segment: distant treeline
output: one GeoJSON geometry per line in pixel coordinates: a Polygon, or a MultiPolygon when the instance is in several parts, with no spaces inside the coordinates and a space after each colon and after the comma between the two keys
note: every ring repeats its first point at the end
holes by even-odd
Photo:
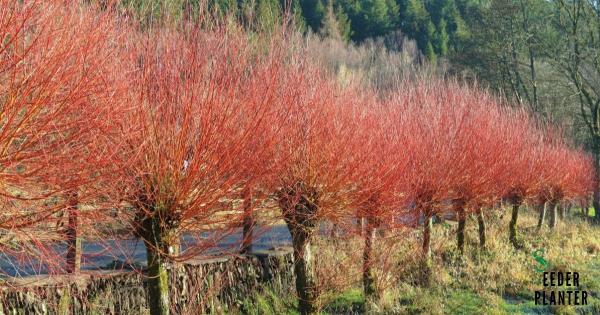
{"type": "MultiPolygon", "coordinates": [[[[361,42],[368,38],[383,36],[391,32],[400,30],[409,37],[416,40],[419,48],[430,60],[440,56],[446,56],[449,52],[458,50],[470,36],[471,27],[467,17],[476,15],[487,6],[480,1],[466,0],[436,0],[430,1],[410,0],[253,0],[206,0],[210,10],[234,15],[247,20],[253,20],[259,27],[267,27],[280,22],[285,11],[292,13],[303,30],[330,35],[334,32],[346,41],[361,42]]],[[[123,3],[145,9],[149,12],[178,12],[177,8],[192,8],[200,6],[201,0],[162,0],[158,1],[136,0],[124,0],[123,3]],[[171,10],[164,10],[164,6],[171,7],[171,10]]]]}
{"type": "Polygon", "coordinates": [[[266,25],[280,20],[282,12],[289,10],[297,18],[297,22],[306,30],[329,35],[334,32],[346,41],[360,42],[368,38],[383,36],[391,32],[400,30],[408,37],[416,40],[419,48],[430,60],[440,56],[446,56],[449,52],[458,50],[470,36],[471,28],[468,17],[477,15],[486,7],[481,1],[463,0],[435,0],[431,1],[411,0],[305,0],[297,1],[275,0],[209,0],[211,6],[225,12],[235,12],[245,17],[252,11],[252,16],[259,24],[266,25]]]}

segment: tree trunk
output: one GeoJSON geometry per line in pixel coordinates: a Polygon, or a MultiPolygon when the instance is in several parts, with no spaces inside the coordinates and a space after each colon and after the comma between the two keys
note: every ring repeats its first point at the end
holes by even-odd
{"type": "Polygon", "coordinates": [[[160,218],[156,216],[143,220],[143,226],[147,257],[148,268],[147,271],[148,279],[147,283],[148,287],[150,315],[168,315],[170,312],[170,303],[168,277],[167,262],[163,253],[163,249],[167,249],[171,251],[172,246],[165,244],[163,232],[160,228],[160,218]]]}
{"type": "Polygon", "coordinates": [[[486,229],[485,222],[482,209],[480,207],[477,212],[477,216],[479,232],[479,239],[480,243],[479,244],[480,248],[485,248],[486,242],[486,229]]]}
{"type": "Polygon", "coordinates": [[[316,300],[317,296],[316,291],[316,276],[314,263],[311,248],[310,234],[303,230],[296,228],[292,228],[290,231],[292,235],[292,243],[294,251],[294,271],[296,279],[296,289],[299,300],[299,311],[301,315],[310,314],[316,314],[316,300]]]}
{"type": "Polygon", "coordinates": [[[559,203],[555,202],[551,202],[549,206],[550,214],[549,223],[550,229],[555,229],[557,222],[557,215],[559,203]]]}
{"type": "Polygon", "coordinates": [[[431,250],[430,241],[431,237],[432,221],[432,216],[430,215],[425,215],[425,218],[423,232],[423,242],[422,246],[423,256],[424,257],[428,259],[431,257],[431,250]]]}
{"type": "Polygon", "coordinates": [[[422,284],[425,286],[429,286],[431,278],[432,267],[431,254],[432,256],[430,243],[431,241],[432,219],[432,214],[426,213],[424,217],[423,237],[422,252],[422,261],[423,267],[422,276],[422,284]]]}
{"type": "Polygon", "coordinates": [[[360,236],[363,237],[365,236],[366,230],[366,218],[364,217],[360,217],[360,236]]]}
{"type": "Polygon", "coordinates": [[[81,263],[81,239],[78,234],[78,191],[73,191],[68,193],[67,194],[67,205],[68,223],[66,231],[67,244],[66,263],[66,273],[77,273],[80,271],[81,263]]]}
{"type": "Polygon", "coordinates": [[[377,299],[376,292],[376,287],[375,276],[372,268],[373,264],[373,244],[375,240],[377,223],[375,218],[371,217],[367,217],[365,239],[363,254],[363,286],[366,303],[367,305],[377,299]]]}
{"type": "Polygon", "coordinates": [[[520,248],[520,246],[517,239],[517,224],[519,208],[520,204],[519,203],[515,203],[512,207],[512,213],[511,220],[509,226],[509,239],[515,248],[520,248]]]}
{"type": "Polygon", "coordinates": [[[466,213],[464,209],[464,207],[459,207],[457,210],[458,219],[457,240],[457,244],[459,251],[462,255],[464,252],[465,232],[466,218],[466,213]]]}
{"type": "Polygon", "coordinates": [[[566,209],[566,204],[562,203],[559,203],[558,205],[559,207],[558,211],[559,219],[564,222],[566,209]]]}
{"type": "Polygon", "coordinates": [[[242,254],[246,254],[252,251],[252,242],[253,236],[254,220],[252,202],[252,193],[250,188],[244,188],[243,196],[244,200],[243,205],[243,210],[244,214],[243,221],[243,230],[241,252],[242,254]]]}
{"type": "Polygon", "coordinates": [[[317,226],[317,215],[319,194],[315,188],[308,186],[302,182],[298,182],[291,186],[285,187],[278,191],[278,202],[285,221],[292,237],[292,244],[294,251],[294,267],[296,290],[298,298],[300,315],[317,314],[317,305],[318,293],[316,283],[316,275],[314,262],[311,250],[311,238],[317,226]]]}
{"type": "Polygon", "coordinates": [[[542,204],[538,204],[537,207],[539,212],[539,216],[537,226],[536,228],[538,232],[541,231],[542,226],[545,219],[546,211],[546,207],[548,206],[548,202],[546,202],[542,204]]]}

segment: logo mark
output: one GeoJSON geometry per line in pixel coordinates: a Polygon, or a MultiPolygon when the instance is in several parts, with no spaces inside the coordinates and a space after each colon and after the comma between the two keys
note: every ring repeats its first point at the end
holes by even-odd
{"type": "Polygon", "coordinates": [[[547,261],[543,258],[545,251],[543,248],[540,248],[531,253],[533,254],[532,255],[537,262],[538,262],[539,266],[535,266],[536,271],[540,272],[544,272],[545,270],[548,266],[549,265],[547,261]]]}

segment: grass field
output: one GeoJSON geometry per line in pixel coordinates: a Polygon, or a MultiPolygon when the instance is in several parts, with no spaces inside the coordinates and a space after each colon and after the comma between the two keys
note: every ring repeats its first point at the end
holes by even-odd
{"type": "MultiPolygon", "coordinates": [[[[537,217],[534,213],[522,209],[518,225],[523,249],[516,251],[508,241],[508,212],[497,211],[488,217],[488,245],[486,250],[478,250],[476,221],[470,217],[467,223],[467,245],[464,256],[459,255],[455,247],[455,226],[451,224],[435,224],[432,247],[434,254],[432,285],[428,287],[418,286],[419,231],[406,232],[396,236],[388,236],[378,241],[377,266],[378,284],[380,299],[371,308],[370,313],[379,314],[600,314],[600,226],[593,226],[575,210],[564,221],[560,221],[556,231],[550,231],[547,226],[538,234],[535,229],[537,217]],[[588,306],[542,306],[534,304],[534,291],[543,289],[542,281],[543,273],[535,270],[538,263],[531,253],[538,249],[544,249],[543,258],[549,263],[545,270],[577,271],[580,275],[580,285],[578,289],[588,291],[588,306]]],[[[365,302],[360,284],[361,243],[359,237],[343,240],[317,239],[319,287],[322,293],[321,304],[323,314],[355,314],[363,312],[365,302]]],[[[248,314],[297,314],[294,296],[282,297],[266,292],[248,300],[239,313],[248,314]]]]}

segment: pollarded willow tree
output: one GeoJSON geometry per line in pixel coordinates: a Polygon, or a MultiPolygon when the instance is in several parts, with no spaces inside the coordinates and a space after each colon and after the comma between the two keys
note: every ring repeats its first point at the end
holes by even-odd
{"type": "MultiPolygon", "coordinates": [[[[68,244],[66,270],[70,272],[77,270],[79,215],[93,216],[96,224],[105,218],[102,211],[84,212],[77,208],[77,203],[95,199],[101,194],[94,188],[82,196],[77,196],[79,190],[97,181],[111,165],[113,146],[97,152],[91,143],[107,140],[112,132],[112,122],[122,117],[124,107],[119,103],[120,81],[115,75],[116,63],[120,60],[116,43],[122,31],[113,16],[94,7],[69,1],[15,1],[1,0],[0,5],[0,96],[0,165],[0,183],[3,202],[8,202],[0,221],[0,227],[10,231],[9,235],[17,239],[18,248],[32,242],[38,245],[36,253],[53,254],[39,239],[49,237],[44,231],[53,230],[52,224],[55,220],[62,221],[62,217],[56,218],[55,214],[65,210],[68,222],[63,232],[68,244]],[[10,200],[19,199],[17,205],[10,200]]],[[[46,264],[51,264],[60,271],[62,267],[53,265],[61,260],[54,257],[41,257],[46,264]]],[[[2,241],[2,250],[10,254],[13,247],[2,241]]]]}
{"type": "Polygon", "coordinates": [[[467,112],[460,124],[460,137],[455,137],[456,152],[460,152],[459,156],[450,167],[455,168],[457,174],[460,174],[451,190],[452,209],[456,212],[458,222],[457,235],[457,247],[460,253],[464,253],[466,219],[469,214],[476,214],[479,227],[479,241],[480,247],[485,247],[485,224],[483,212],[483,208],[490,206],[499,199],[499,192],[497,182],[505,173],[502,166],[503,153],[501,151],[510,147],[506,138],[498,134],[499,128],[502,124],[506,124],[505,111],[500,102],[485,91],[480,90],[475,86],[462,86],[456,83],[448,83],[448,87],[457,91],[457,96],[451,100],[456,110],[467,112]]]}
{"type": "Polygon", "coordinates": [[[554,229],[558,222],[558,207],[566,200],[574,201],[587,198],[593,190],[593,181],[592,176],[593,166],[591,158],[581,151],[568,146],[558,132],[550,130],[545,135],[548,139],[541,144],[538,152],[541,156],[538,161],[544,166],[539,175],[541,183],[534,202],[537,201],[537,206],[539,213],[539,217],[537,226],[537,230],[540,231],[542,227],[546,216],[549,211],[549,228],[554,229]]]}
{"type": "Polygon", "coordinates": [[[594,189],[597,185],[596,180],[593,175],[595,171],[595,166],[593,156],[580,149],[572,149],[570,153],[566,157],[563,167],[564,176],[563,183],[564,200],[570,203],[582,203],[582,201],[587,200],[594,191],[594,189]]]}
{"type": "Polygon", "coordinates": [[[531,150],[535,149],[539,141],[540,137],[539,132],[534,128],[529,115],[525,111],[519,110],[514,110],[507,116],[508,122],[500,131],[502,135],[508,139],[513,139],[503,155],[503,170],[506,176],[499,177],[498,184],[502,191],[499,196],[511,204],[511,219],[509,223],[509,239],[515,248],[522,247],[518,240],[517,225],[519,209],[534,193],[539,186],[539,182],[536,175],[540,170],[540,163],[537,163],[537,155],[531,154],[531,150]]]}
{"type": "Polygon", "coordinates": [[[150,303],[151,314],[169,314],[171,306],[168,283],[168,264],[194,256],[215,245],[219,238],[231,232],[241,221],[243,215],[222,205],[237,196],[244,185],[264,173],[256,159],[262,159],[269,150],[274,129],[280,124],[278,109],[272,106],[273,89],[265,88],[275,84],[280,60],[271,58],[269,54],[255,54],[244,34],[237,29],[218,25],[208,30],[201,30],[194,26],[183,26],[177,31],[166,28],[151,29],[142,34],[132,34],[130,46],[131,61],[139,68],[132,76],[130,102],[135,105],[136,113],[128,117],[127,124],[136,125],[135,132],[122,134],[129,148],[121,158],[129,164],[118,182],[112,183],[123,191],[123,198],[133,209],[128,218],[136,235],[143,240],[147,251],[150,303]],[[181,244],[181,237],[187,231],[194,238],[186,244],[181,244]],[[201,240],[201,231],[210,231],[216,236],[201,240]]]}
{"type": "MultiPolygon", "coordinates": [[[[475,139],[471,157],[479,167],[468,167],[471,171],[471,177],[478,183],[479,191],[477,198],[472,201],[472,207],[469,211],[477,213],[479,239],[479,248],[485,248],[486,242],[486,227],[484,209],[491,210],[498,207],[510,186],[513,174],[511,170],[513,159],[517,156],[521,156],[522,150],[527,146],[523,141],[527,141],[529,132],[528,125],[528,115],[523,111],[513,109],[503,105],[500,101],[488,100],[492,102],[489,108],[486,113],[482,113],[482,117],[487,117],[481,122],[483,125],[479,133],[472,135],[475,139]],[[477,172],[481,172],[482,177],[477,177],[477,172]]],[[[456,238],[463,238],[460,234],[456,238]]]]}
{"type": "Polygon", "coordinates": [[[532,153],[539,155],[538,161],[544,166],[538,175],[540,183],[537,191],[532,199],[532,203],[539,213],[539,217],[537,226],[537,230],[540,231],[548,211],[551,215],[550,220],[550,227],[553,228],[556,222],[556,207],[558,207],[560,201],[564,196],[562,185],[563,174],[566,173],[562,164],[567,155],[572,153],[565,147],[558,134],[549,131],[544,133],[542,142],[535,148],[533,148],[532,153]]]}
{"type": "MultiPolygon", "coordinates": [[[[403,191],[411,202],[410,216],[423,219],[422,257],[423,267],[423,283],[428,283],[431,270],[431,237],[432,219],[434,215],[441,214],[451,200],[454,187],[460,187],[462,175],[460,168],[456,166],[460,160],[465,158],[465,152],[459,150],[465,146],[460,144],[467,141],[467,130],[462,127],[469,114],[466,106],[460,102],[460,90],[442,81],[426,82],[422,80],[413,83],[407,82],[391,100],[392,104],[397,107],[402,114],[399,118],[399,124],[406,128],[404,140],[401,146],[404,151],[396,153],[398,159],[403,158],[402,152],[410,152],[410,158],[403,176],[401,180],[405,182],[403,191]]],[[[401,211],[398,215],[407,215],[401,211]]]]}
{"type": "Polygon", "coordinates": [[[278,135],[277,148],[275,152],[276,161],[271,182],[276,199],[291,235],[295,262],[294,267],[300,314],[315,314],[318,291],[316,286],[314,258],[311,247],[311,243],[320,223],[325,220],[336,223],[349,216],[348,199],[352,191],[358,161],[355,154],[360,144],[353,140],[357,131],[354,118],[356,102],[360,98],[353,90],[341,88],[331,79],[304,58],[301,53],[297,53],[289,61],[281,80],[283,89],[278,93],[277,105],[284,106],[289,118],[278,135]]]}
{"type": "Polygon", "coordinates": [[[268,117],[260,117],[256,115],[249,115],[245,117],[249,123],[254,122],[264,127],[260,133],[247,139],[250,153],[255,157],[247,163],[253,163],[252,167],[247,167],[246,179],[240,185],[239,194],[242,200],[241,209],[243,213],[242,224],[242,236],[241,253],[248,253],[252,251],[252,241],[255,236],[253,231],[257,228],[256,214],[262,212],[268,212],[272,209],[258,208],[272,201],[273,185],[273,179],[279,166],[276,164],[284,157],[280,155],[276,156],[278,142],[285,125],[290,118],[285,103],[280,103],[281,97],[281,91],[288,85],[282,72],[285,71],[286,56],[285,47],[287,41],[285,28],[272,34],[268,40],[259,40],[252,45],[262,45],[267,48],[269,52],[263,61],[264,65],[253,67],[252,78],[253,84],[246,85],[242,91],[245,102],[253,103],[252,107],[267,106],[274,110],[268,117]],[[271,121],[261,121],[269,118],[271,121]]]}
{"type": "Polygon", "coordinates": [[[350,199],[349,207],[356,209],[357,217],[366,219],[365,230],[360,233],[364,238],[362,270],[363,274],[362,279],[364,293],[368,307],[378,299],[374,266],[374,250],[376,238],[376,229],[382,227],[382,223],[391,221],[395,210],[403,206],[406,201],[400,185],[404,183],[401,179],[404,175],[411,153],[401,146],[410,135],[405,134],[406,130],[400,122],[401,113],[399,108],[388,104],[365,92],[361,99],[357,102],[359,107],[352,109],[355,111],[354,118],[357,130],[353,140],[357,143],[354,147],[359,151],[354,152],[356,161],[354,186],[350,199]],[[400,152],[401,158],[397,157],[400,152]]]}

